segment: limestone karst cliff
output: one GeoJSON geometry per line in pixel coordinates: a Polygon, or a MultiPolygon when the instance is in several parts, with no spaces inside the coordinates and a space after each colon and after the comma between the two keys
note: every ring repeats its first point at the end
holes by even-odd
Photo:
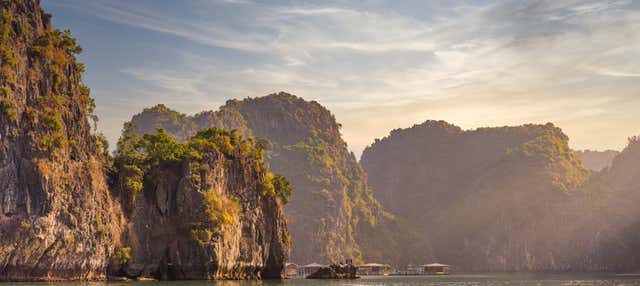
{"type": "MultiPolygon", "coordinates": [[[[341,261],[348,257],[358,260],[371,258],[384,259],[395,255],[396,234],[388,232],[388,227],[403,228],[382,210],[368,188],[366,182],[366,175],[341,137],[339,126],[332,113],[315,101],[307,101],[296,96],[282,92],[261,97],[229,101],[217,111],[207,111],[191,116],[186,116],[161,105],[146,109],[133,117],[131,123],[137,127],[138,135],[162,127],[179,140],[184,140],[202,128],[214,126],[237,130],[239,134],[268,139],[267,160],[273,172],[282,174],[290,180],[295,191],[286,209],[293,244],[291,260],[303,263],[314,261],[341,261]],[[377,248],[387,242],[386,248],[377,248]],[[375,254],[372,258],[368,253],[375,254]]],[[[405,231],[396,235],[407,237],[405,231]]]]}
{"type": "Polygon", "coordinates": [[[106,141],[92,130],[94,102],[82,81],[83,65],[75,60],[81,49],[69,32],[51,29],[50,15],[43,12],[37,0],[0,1],[0,281],[103,280],[110,276],[147,277],[162,279],[235,279],[280,278],[289,252],[289,235],[282,211],[285,190],[290,189],[286,180],[267,171],[261,147],[232,133],[215,129],[190,139],[188,145],[174,144],[158,133],[138,138],[125,136],[120,142],[117,157],[111,158],[107,151],[106,141]],[[155,145],[136,145],[134,150],[125,147],[151,142],[155,145]],[[179,149],[157,150],[162,147],[179,149]]]}
{"type": "Polygon", "coordinates": [[[282,269],[288,258],[289,236],[282,211],[282,203],[288,198],[276,177],[267,172],[260,146],[233,133],[213,128],[202,130],[185,143],[177,142],[162,130],[139,137],[127,129],[119,143],[115,162],[119,173],[114,183],[116,192],[121,196],[129,224],[123,235],[123,247],[127,252],[125,258],[111,266],[113,273],[130,277],[151,277],[158,276],[163,279],[232,279],[281,278],[282,269]]]}
{"type": "Polygon", "coordinates": [[[99,139],[92,134],[89,119],[93,109],[93,101],[89,96],[89,89],[82,84],[83,65],[76,61],[75,55],[81,51],[69,33],[51,29],[50,15],[44,14],[36,0],[0,1],[0,67],[0,280],[104,279],[109,258],[113,252],[113,245],[118,243],[121,221],[119,205],[112,200],[107,184],[104,168],[106,159],[99,139]]]}

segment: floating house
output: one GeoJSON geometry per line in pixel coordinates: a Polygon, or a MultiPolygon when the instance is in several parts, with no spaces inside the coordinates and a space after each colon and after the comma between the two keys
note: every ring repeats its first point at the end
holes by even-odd
{"type": "Polygon", "coordinates": [[[368,264],[363,264],[358,266],[358,274],[363,276],[370,275],[374,276],[381,275],[387,275],[391,273],[392,269],[392,268],[389,264],[371,263],[366,263],[368,264]]]}
{"type": "Polygon", "coordinates": [[[443,264],[437,263],[433,263],[429,264],[426,264],[421,266],[422,273],[428,275],[448,275],[450,271],[450,265],[443,264]]]}
{"type": "Polygon", "coordinates": [[[285,266],[285,275],[290,278],[299,276],[299,265],[298,265],[294,263],[286,263],[285,266]]]}

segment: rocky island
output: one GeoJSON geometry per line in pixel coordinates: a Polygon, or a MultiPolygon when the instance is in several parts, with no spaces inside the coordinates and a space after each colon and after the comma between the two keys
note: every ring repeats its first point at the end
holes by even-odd
{"type": "Polygon", "coordinates": [[[345,264],[332,264],[327,267],[323,267],[319,269],[305,278],[309,279],[356,279],[360,278],[357,273],[357,267],[350,263],[345,264]]]}

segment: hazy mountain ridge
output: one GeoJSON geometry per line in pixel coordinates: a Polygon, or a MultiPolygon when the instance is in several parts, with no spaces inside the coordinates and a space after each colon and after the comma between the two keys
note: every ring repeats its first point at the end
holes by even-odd
{"type": "Polygon", "coordinates": [[[483,271],[635,271],[638,266],[635,255],[638,240],[633,231],[640,215],[633,205],[633,198],[640,194],[640,182],[636,173],[639,168],[637,139],[632,138],[628,147],[614,159],[611,167],[601,172],[588,172],[578,157],[568,146],[568,137],[552,124],[477,129],[466,131],[442,121],[428,121],[410,128],[392,131],[389,136],[375,142],[364,151],[361,162],[369,175],[369,182],[376,196],[386,208],[401,215],[415,228],[423,230],[423,235],[432,245],[434,259],[455,265],[464,270],[483,271]]]}
{"type": "Polygon", "coordinates": [[[596,171],[601,171],[606,168],[610,167],[613,162],[613,160],[621,151],[609,150],[602,151],[586,150],[579,150],[575,151],[575,155],[579,157],[583,162],[585,166],[591,170],[596,171]]]}
{"type": "MultiPolygon", "coordinates": [[[[364,151],[361,162],[368,173],[370,185],[384,207],[404,218],[430,241],[435,259],[456,265],[462,269],[477,271],[526,271],[559,270],[569,266],[561,259],[549,254],[549,250],[561,250],[559,246],[552,246],[559,238],[552,232],[540,233],[535,221],[561,209],[563,202],[580,195],[580,187],[588,180],[589,173],[568,147],[568,137],[552,124],[477,129],[466,131],[442,121],[429,121],[406,129],[392,131],[389,136],[375,142],[364,151]]],[[[417,263],[421,257],[414,257],[417,263]]]]}
{"type": "Polygon", "coordinates": [[[594,206],[591,215],[592,220],[584,224],[593,225],[598,235],[598,240],[595,249],[599,263],[605,269],[621,271],[635,271],[640,269],[640,258],[637,254],[640,249],[640,236],[637,231],[640,227],[640,211],[635,204],[640,198],[640,141],[638,137],[631,137],[627,147],[614,158],[610,167],[594,177],[587,189],[591,197],[588,199],[588,203],[594,206]]]}

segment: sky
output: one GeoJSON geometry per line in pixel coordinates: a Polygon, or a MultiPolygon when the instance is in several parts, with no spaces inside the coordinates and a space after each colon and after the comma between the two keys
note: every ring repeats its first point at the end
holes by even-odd
{"type": "Polygon", "coordinates": [[[162,103],[180,112],[191,114],[206,110],[216,110],[229,99],[261,96],[280,91],[285,91],[320,103],[332,111],[343,127],[342,133],[351,150],[358,154],[376,138],[384,137],[394,128],[406,128],[429,119],[447,121],[467,129],[481,127],[553,122],[569,134],[571,147],[578,149],[623,149],[629,136],[640,135],[640,1],[624,0],[602,1],[452,1],[340,0],[312,1],[194,0],[188,1],[148,0],[41,0],[45,10],[53,15],[55,28],[70,29],[84,50],[79,58],[88,67],[84,78],[96,100],[100,128],[113,144],[119,136],[123,123],[146,107],[162,103]]]}

